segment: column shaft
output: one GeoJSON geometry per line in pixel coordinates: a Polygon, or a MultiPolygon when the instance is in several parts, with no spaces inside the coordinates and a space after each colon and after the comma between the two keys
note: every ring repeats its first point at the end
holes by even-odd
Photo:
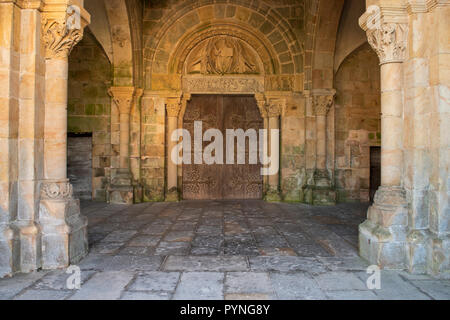
{"type": "Polygon", "coordinates": [[[48,180],[63,181],[67,179],[67,90],[68,68],[68,57],[59,59],[55,58],[46,60],[46,74],[45,78],[46,92],[45,103],[44,158],[44,178],[48,180]]]}
{"type": "Polygon", "coordinates": [[[402,63],[390,63],[381,65],[381,102],[382,116],[381,120],[382,134],[381,161],[381,185],[387,187],[392,186],[401,186],[403,155],[402,147],[403,131],[403,120],[402,83],[402,63]]]}

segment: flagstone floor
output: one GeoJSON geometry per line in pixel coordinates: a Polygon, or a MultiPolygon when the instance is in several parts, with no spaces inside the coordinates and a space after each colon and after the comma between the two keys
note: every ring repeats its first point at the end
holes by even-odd
{"type": "Polygon", "coordinates": [[[357,256],[358,225],[365,220],[368,204],[341,204],[334,207],[313,207],[299,204],[271,203],[260,201],[186,201],[178,203],[148,203],[130,206],[115,205],[93,202],[82,202],[82,211],[89,219],[90,254],[77,265],[81,271],[81,289],[69,289],[68,285],[74,277],[65,270],[42,271],[0,280],[0,299],[194,299],[198,300],[207,299],[255,300],[272,299],[294,300],[305,299],[450,299],[450,276],[442,275],[438,278],[395,271],[381,271],[381,290],[369,290],[366,283],[369,276],[366,272],[368,264],[357,256]]]}

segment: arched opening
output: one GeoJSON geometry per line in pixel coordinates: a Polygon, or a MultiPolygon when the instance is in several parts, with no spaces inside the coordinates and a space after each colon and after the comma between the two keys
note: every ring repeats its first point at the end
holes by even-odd
{"type": "Polygon", "coordinates": [[[108,92],[112,79],[112,67],[105,52],[92,33],[86,28],[83,40],[76,46],[69,57],[68,100],[68,132],[71,136],[68,140],[68,173],[74,189],[74,194],[82,199],[93,199],[99,201],[106,201],[106,195],[107,185],[110,178],[111,156],[115,151],[111,146],[111,99],[108,92]]]}
{"type": "Polygon", "coordinates": [[[336,99],[335,104],[336,170],[336,186],[339,202],[352,202],[356,201],[367,202],[373,199],[374,193],[380,185],[380,174],[379,149],[381,145],[381,116],[380,93],[380,74],[379,61],[377,56],[367,42],[345,58],[335,76],[336,99]]]}

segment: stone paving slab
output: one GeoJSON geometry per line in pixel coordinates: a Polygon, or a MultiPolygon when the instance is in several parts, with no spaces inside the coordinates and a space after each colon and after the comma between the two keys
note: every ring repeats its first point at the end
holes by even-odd
{"type": "Polygon", "coordinates": [[[323,300],[327,298],[324,292],[320,289],[318,284],[310,274],[302,272],[296,272],[294,273],[271,273],[270,276],[272,283],[278,299],[285,300],[323,300]]]}
{"type": "Polygon", "coordinates": [[[173,297],[176,300],[221,300],[224,298],[223,293],[223,286],[224,274],[216,272],[189,272],[187,273],[183,273],[182,277],[173,297]]]}
{"type": "Polygon", "coordinates": [[[257,257],[249,257],[251,271],[272,271],[287,272],[300,271],[318,273],[322,273],[327,271],[324,264],[315,258],[302,257],[284,256],[272,256],[268,257],[262,256],[257,257]]]}
{"type": "Polygon", "coordinates": [[[245,257],[235,256],[226,257],[222,256],[170,256],[166,261],[164,265],[163,269],[167,271],[209,271],[213,272],[238,271],[247,271],[248,269],[247,261],[245,257]]]}
{"type": "Polygon", "coordinates": [[[74,295],[70,297],[70,300],[115,300],[120,298],[122,293],[126,285],[133,279],[134,275],[132,272],[122,271],[110,271],[108,272],[100,272],[96,274],[78,291],[74,295]]]}

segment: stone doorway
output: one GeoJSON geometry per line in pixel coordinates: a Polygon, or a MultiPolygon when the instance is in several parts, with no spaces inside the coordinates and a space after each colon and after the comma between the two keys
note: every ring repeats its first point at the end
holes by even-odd
{"type": "Polygon", "coordinates": [[[78,198],[84,200],[92,200],[92,133],[86,133],[84,134],[68,134],[68,147],[67,170],[67,174],[73,186],[74,195],[78,198]]]}
{"type": "MultiPolygon", "coordinates": [[[[237,164],[237,155],[238,149],[235,138],[234,157],[234,164],[204,164],[194,164],[194,149],[192,144],[191,154],[192,164],[183,164],[183,200],[221,200],[244,199],[263,199],[263,177],[260,172],[262,164],[249,164],[250,147],[246,137],[245,154],[245,164],[237,164]]],[[[217,129],[221,131],[224,138],[223,155],[226,163],[226,129],[242,129],[246,131],[253,128],[257,132],[264,127],[264,122],[260,114],[255,98],[250,95],[193,95],[187,106],[183,121],[183,127],[189,131],[193,139],[194,135],[194,121],[202,121],[202,130],[203,134],[209,129],[217,129]]],[[[212,142],[203,142],[203,151],[208,145],[212,142]]]]}

